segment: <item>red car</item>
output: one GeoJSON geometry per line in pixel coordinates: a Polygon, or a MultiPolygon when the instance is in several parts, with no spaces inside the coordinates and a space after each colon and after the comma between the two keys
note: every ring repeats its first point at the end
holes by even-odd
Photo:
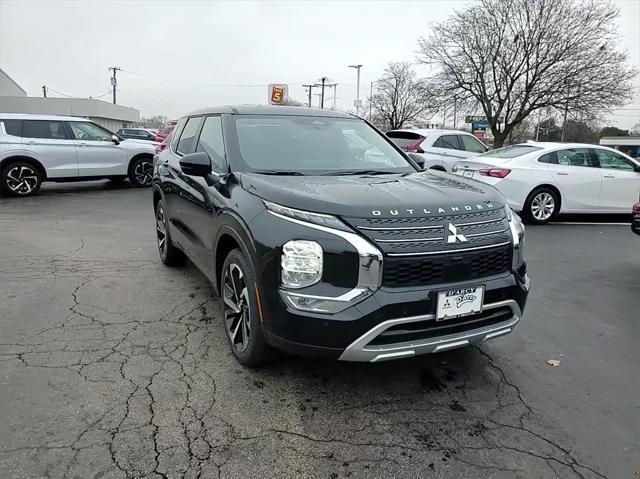
{"type": "Polygon", "coordinates": [[[633,232],[639,235],[640,235],[640,201],[633,206],[632,213],[632,219],[631,228],[633,232]]]}
{"type": "Polygon", "coordinates": [[[177,123],[177,121],[170,121],[169,124],[162,128],[158,133],[155,138],[155,142],[162,143],[165,138],[171,134],[171,133],[174,129],[177,123]]]}

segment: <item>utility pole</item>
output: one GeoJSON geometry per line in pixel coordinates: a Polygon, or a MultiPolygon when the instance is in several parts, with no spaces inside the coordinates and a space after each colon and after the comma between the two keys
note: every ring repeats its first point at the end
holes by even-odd
{"type": "Polygon", "coordinates": [[[357,64],[355,65],[350,65],[347,67],[354,68],[357,70],[357,85],[356,100],[355,104],[356,110],[356,115],[359,116],[359,111],[361,106],[360,97],[360,70],[363,65],[361,64],[357,64]]]}
{"type": "Polygon", "coordinates": [[[324,76],[320,78],[321,84],[321,91],[320,104],[320,108],[323,109],[324,107],[324,92],[327,79],[328,78],[324,76]]]}
{"type": "Polygon", "coordinates": [[[46,85],[43,85],[42,87],[43,93],[43,97],[46,98],[47,98],[47,89],[46,85]]]}
{"type": "Polygon", "coordinates": [[[113,66],[115,67],[109,67],[108,70],[112,70],[113,71],[113,75],[111,78],[111,83],[113,90],[113,104],[116,104],[116,95],[117,83],[116,72],[121,70],[121,68],[119,67],[113,66]]]}
{"type": "Polygon", "coordinates": [[[312,88],[316,86],[317,85],[311,84],[305,84],[307,85],[302,85],[308,92],[308,107],[311,107],[312,105],[312,88]]]}
{"type": "Polygon", "coordinates": [[[376,82],[371,80],[370,85],[369,105],[369,122],[373,121],[372,120],[372,100],[373,84],[376,82]]]}
{"type": "Polygon", "coordinates": [[[453,119],[453,126],[454,130],[456,129],[457,125],[457,98],[458,97],[454,96],[454,100],[453,119]]]}
{"type": "Polygon", "coordinates": [[[338,84],[336,83],[332,83],[334,84],[325,84],[325,87],[329,88],[333,88],[333,96],[332,101],[333,99],[332,109],[335,110],[336,106],[336,88],[338,84]]]}

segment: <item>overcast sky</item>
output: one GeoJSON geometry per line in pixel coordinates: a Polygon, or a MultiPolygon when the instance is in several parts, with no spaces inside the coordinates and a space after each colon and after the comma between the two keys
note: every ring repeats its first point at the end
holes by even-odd
{"type": "MultiPolygon", "coordinates": [[[[139,108],[143,116],[163,114],[173,118],[194,109],[212,105],[235,103],[267,103],[267,83],[288,83],[292,98],[305,102],[306,96],[302,84],[316,82],[323,74],[337,82],[337,106],[350,109],[356,94],[356,72],[346,65],[362,63],[361,97],[366,97],[370,81],[376,79],[389,61],[416,61],[417,37],[428,34],[430,22],[443,20],[456,8],[462,8],[468,1],[358,2],[285,2],[89,1],[78,2],[0,0],[0,66],[31,95],[42,95],[41,86],[46,83],[52,96],[62,96],[53,90],[72,96],[83,97],[104,95],[110,88],[108,66],[122,67],[118,77],[118,104],[139,108]]],[[[623,47],[627,49],[633,64],[640,65],[640,0],[617,0],[621,15],[618,21],[623,47]]],[[[633,102],[610,117],[609,123],[627,129],[640,121],[640,82],[638,78],[638,94],[633,102]]]]}

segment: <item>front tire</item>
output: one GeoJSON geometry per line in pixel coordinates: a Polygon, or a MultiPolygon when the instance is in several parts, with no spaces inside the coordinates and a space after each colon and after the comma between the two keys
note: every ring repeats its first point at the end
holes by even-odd
{"type": "Polygon", "coordinates": [[[162,262],[167,266],[171,267],[184,265],[187,259],[185,254],[172,243],[169,231],[167,218],[164,209],[163,201],[161,199],[156,206],[156,229],[158,250],[162,262]]]}
{"type": "Polygon", "coordinates": [[[270,348],[265,340],[261,322],[256,294],[256,280],[254,268],[249,259],[238,249],[234,249],[227,256],[223,265],[220,289],[224,305],[224,323],[225,333],[233,354],[242,365],[250,367],[258,366],[267,360],[270,348]]]}
{"type": "Polygon", "coordinates": [[[131,163],[129,167],[128,177],[131,184],[137,187],[147,187],[151,186],[153,179],[153,160],[151,156],[143,155],[135,158],[131,163]]]}
{"type": "Polygon", "coordinates": [[[560,200],[557,193],[550,188],[545,187],[541,187],[530,193],[525,203],[523,213],[528,222],[535,224],[545,224],[554,219],[558,212],[560,207],[560,200]]]}
{"type": "Polygon", "coordinates": [[[0,174],[0,188],[3,194],[16,197],[25,197],[33,195],[37,193],[41,186],[42,180],[42,173],[32,162],[21,160],[11,162],[4,167],[0,174]]]}

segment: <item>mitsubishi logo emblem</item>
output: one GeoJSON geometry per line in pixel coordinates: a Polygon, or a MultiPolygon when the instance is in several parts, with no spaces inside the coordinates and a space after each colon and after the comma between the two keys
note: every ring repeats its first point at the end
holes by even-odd
{"type": "Polygon", "coordinates": [[[448,228],[450,234],[449,234],[447,238],[447,243],[449,244],[457,242],[455,241],[463,242],[467,242],[467,238],[462,234],[457,232],[457,230],[456,226],[451,223],[449,223],[448,228]]]}

